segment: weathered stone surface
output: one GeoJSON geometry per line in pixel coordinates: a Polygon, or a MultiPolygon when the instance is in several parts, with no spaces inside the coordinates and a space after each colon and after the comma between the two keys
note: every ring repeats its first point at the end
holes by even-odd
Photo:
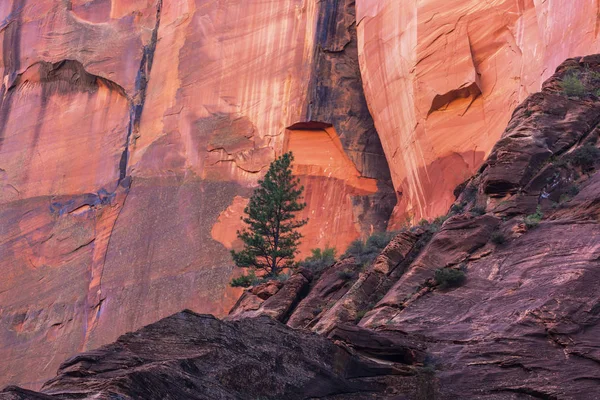
{"type": "Polygon", "coordinates": [[[358,278],[342,297],[320,317],[318,323],[314,325],[314,330],[325,335],[340,324],[353,323],[361,319],[365,312],[374,306],[387,292],[396,279],[404,273],[403,269],[409,265],[411,260],[407,259],[412,251],[419,252],[414,247],[424,233],[421,229],[418,233],[403,232],[396,236],[368,268],[365,272],[361,273],[358,278]],[[403,264],[404,260],[409,261],[403,264]],[[396,271],[397,267],[401,271],[396,271]]]}
{"type": "Polygon", "coordinates": [[[272,295],[262,301],[259,295],[262,290],[254,288],[245,292],[243,297],[236,304],[225,319],[228,320],[236,320],[246,318],[252,318],[260,316],[267,316],[285,323],[293,310],[308,291],[309,284],[312,278],[312,274],[308,271],[302,270],[291,277],[272,295]],[[260,293],[255,294],[256,290],[260,293]]]}
{"type": "Polygon", "coordinates": [[[513,194],[522,189],[535,191],[542,188],[527,186],[535,183],[534,177],[551,158],[561,155],[588,137],[599,135],[595,132],[600,122],[600,110],[598,98],[594,96],[586,96],[582,98],[566,97],[562,92],[561,82],[568,75],[580,72],[580,80],[589,82],[593,89],[600,81],[594,79],[593,71],[600,70],[600,57],[595,56],[568,60],[559,67],[556,74],[544,84],[544,91],[528,97],[515,111],[514,116],[503,135],[502,139],[497,143],[485,165],[483,188],[485,193],[495,197],[503,197],[508,194],[513,194]]]}
{"type": "Polygon", "coordinates": [[[597,1],[526,1],[434,0],[412,1],[357,0],[358,51],[366,98],[390,166],[393,182],[399,198],[394,223],[399,227],[409,218],[414,222],[444,214],[455,199],[452,194],[455,187],[475,173],[503,132],[515,107],[530,94],[540,90],[542,84],[566,58],[599,52],[600,43],[597,39],[598,33],[597,1]]]}
{"type": "Polygon", "coordinates": [[[492,233],[497,227],[499,222],[497,218],[486,215],[476,218],[467,215],[450,218],[443,226],[440,232],[434,236],[410,267],[376,305],[373,310],[366,315],[360,323],[364,326],[369,326],[387,324],[389,319],[389,315],[395,315],[413,295],[418,294],[418,290],[434,277],[434,273],[436,269],[452,266],[467,261],[470,255],[488,243],[492,233]]]}
{"type": "Polygon", "coordinates": [[[346,258],[325,269],[316,282],[310,289],[309,293],[297,306],[287,322],[288,325],[295,328],[310,328],[319,321],[322,316],[346,293],[358,276],[359,268],[354,258],[346,258]]]}
{"type": "MultiPolygon", "coordinates": [[[[430,362],[436,368],[443,398],[491,398],[595,399],[600,388],[600,371],[598,364],[600,319],[598,315],[599,294],[595,284],[600,273],[600,173],[590,170],[584,173],[571,157],[579,148],[598,142],[597,119],[598,98],[592,92],[597,86],[593,77],[600,69],[596,57],[566,61],[540,93],[532,95],[515,113],[502,140],[498,142],[481,172],[467,184],[456,205],[464,208],[486,203],[489,214],[477,217],[468,212],[449,219],[415,262],[375,309],[360,322],[362,326],[386,330],[398,329],[421,338],[427,343],[430,362]],[[419,291],[412,291],[418,282],[431,276],[426,267],[442,266],[459,262],[466,273],[466,281],[462,286],[443,290],[433,282],[419,291]],[[581,78],[585,93],[578,99],[566,99],[559,84],[567,69],[581,78]],[[485,244],[490,230],[495,226],[502,239],[485,244]],[[564,197],[569,187],[577,187],[579,193],[564,197]],[[535,221],[531,215],[537,208],[541,214],[535,221]],[[502,220],[492,217],[492,213],[502,216],[502,220]]],[[[590,163],[598,169],[600,159],[590,163]]]]}
{"type": "Polygon", "coordinates": [[[54,397],[48,396],[43,394],[20,388],[20,387],[11,386],[6,388],[0,392],[0,399],[5,400],[49,400],[54,397]]]}
{"type": "Polygon", "coordinates": [[[334,341],[341,341],[346,343],[356,350],[363,354],[379,359],[406,364],[424,363],[426,359],[425,346],[421,342],[409,337],[405,332],[391,330],[387,331],[374,331],[357,326],[340,324],[333,329],[327,336],[334,341]]]}
{"type": "Polygon", "coordinates": [[[349,242],[374,229],[384,229],[394,204],[386,162],[364,98],[358,65],[353,1],[338,2],[333,8],[312,0],[270,0],[266,2],[183,0],[79,0],[67,1],[7,0],[0,3],[0,266],[5,278],[0,285],[0,351],[5,361],[0,368],[0,385],[15,383],[36,389],[68,355],[113,341],[120,335],[185,308],[225,316],[242,291],[227,286],[234,273],[228,249],[238,245],[235,234],[244,205],[271,160],[286,149],[298,152],[299,162],[306,146],[322,149],[324,131],[298,138],[290,127],[317,118],[331,128],[325,137],[331,143],[297,168],[307,188],[308,206],[304,214],[311,219],[301,251],[330,244],[342,250],[349,242]],[[344,231],[328,244],[327,235],[333,230],[344,231]],[[342,172],[331,177],[326,170],[334,168],[342,172]],[[322,53],[336,47],[336,53],[322,53]]]}
{"type": "MultiPolygon", "coordinates": [[[[57,377],[47,382],[42,390],[45,395],[9,388],[0,394],[0,399],[54,399],[85,398],[162,399],[169,398],[184,399],[303,399],[312,398],[335,399],[398,399],[400,394],[412,397],[419,392],[431,391],[432,382],[419,381],[411,369],[389,363],[378,363],[359,356],[323,337],[292,329],[266,317],[247,319],[235,322],[223,322],[211,316],[184,311],[134,332],[122,336],[114,343],[69,359],[61,365],[57,377]],[[391,383],[395,384],[395,390],[389,390],[391,383]]],[[[401,352],[400,347],[391,350],[401,352]]]]}
{"type": "MultiPolygon", "coordinates": [[[[401,256],[390,252],[398,243],[389,246],[373,265],[331,309],[345,311],[341,318],[320,317],[318,323],[299,325],[327,334],[333,339],[369,357],[405,362],[421,362],[435,374],[440,392],[425,398],[457,399],[596,399],[600,390],[600,371],[598,367],[600,350],[600,293],[597,289],[600,269],[600,160],[591,148],[597,147],[600,136],[597,118],[600,64],[595,56],[566,61],[540,92],[529,97],[515,113],[503,137],[479,172],[457,190],[458,197],[448,217],[414,260],[408,255],[409,264],[394,268],[399,278],[380,301],[354,327],[350,311],[377,292],[378,285],[367,285],[368,280],[384,276],[401,256]],[[461,270],[467,278],[455,286],[444,287],[434,273],[441,268],[461,270]],[[561,87],[567,73],[579,77],[583,86],[581,95],[568,98],[561,87]],[[575,156],[588,148],[585,164],[575,156]]],[[[307,299],[322,297],[321,291],[328,279],[327,272],[313,286],[318,292],[308,294],[307,299]]],[[[422,226],[435,232],[437,223],[422,226]]]]}

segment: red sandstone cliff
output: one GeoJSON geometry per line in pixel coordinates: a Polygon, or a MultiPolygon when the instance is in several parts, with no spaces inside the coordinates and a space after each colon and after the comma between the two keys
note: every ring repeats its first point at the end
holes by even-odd
{"type": "Polygon", "coordinates": [[[600,301],[600,107],[600,54],[565,61],[539,92],[531,95],[516,109],[507,128],[480,170],[456,190],[457,198],[450,212],[442,220],[402,229],[371,262],[362,251],[354,251],[322,269],[300,269],[285,282],[271,281],[246,290],[225,320],[184,311],[123,336],[113,343],[63,361],[56,376],[44,384],[40,393],[13,387],[0,391],[1,400],[40,400],[90,398],[211,400],[216,399],[332,399],[446,400],[465,399],[494,400],[596,400],[600,391],[600,301]],[[570,93],[562,87],[573,75],[581,85],[570,93]],[[464,277],[450,285],[443,277],[453,273],[464,277]]]}
{"type": "Polygon", "coordinates": [[[399,202],[394,214],[394,225],[399,228],[404,222],[436,217],[444,213],[454,200],[453,189],[477,170],[503,132],[515,107],[530,94],[539,91],[542,84],[565,58],[595,53],[600,49],[598,15],[599,1],[522,1],[440,0],[408,1],[359,0],[357,4],[358,37],[360,61],[366,96],[389,163],[399,202]]]}
{"type": "Polygon", "coordinates": [[[358,236],[384,229],[398,197],[395,222],[403,222],[406,209],[415,217],[439,215],[451,204],[451,190],[477,169],[504,127],[512,108],[568,55],[594,51],[596,12],[584,7],[564,8],[558,23],[553,5],[496,6],[447,4],[422,6],[367,0],[355,1],[273,0],[264,1],[140,0],[51,1],[7,0],[0,3],[1,74],[0,121],[0,299],[0,384],[13,383],[37,388],[67,356],[105,344],[125,333],[185,308],[223,316],[240,294],[226,286],[233,271],[228,255],[244,204],[262,172],[277,153],[291,149],[297,156],[296,171],[306,187],[308,225],[303,250],[331,244],[341,250],[358,236]],[[419,95],[432,101],[424,110],[404,84],[408,82],[427,82],[433,89],[418,86],[419,95]],[[427,129],[413,138],[406,130],[429,113],[427,129]],[[471,41],[473,61],[465,60],[464,40],[471,41]],[[453,68],[439,69],[440,60],[457,60],[453,68]],[[420,110],[415,120],[403,118],[420,110]],[[434,40],[439,31],[446,44],[434,40]],[[528,82],[516,85],[515,75],[528,82]]]}

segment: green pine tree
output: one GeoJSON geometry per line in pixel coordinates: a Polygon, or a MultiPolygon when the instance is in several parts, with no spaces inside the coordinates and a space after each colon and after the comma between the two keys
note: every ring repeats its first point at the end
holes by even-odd
{"type": "MultiPolygon", "coordinates": [[[[296,213],[304,209],[306,204],[301,201],[304,188],[299,185],[299,180],[292,176],[291,164],[294,158],[291,152],[284,154],[272,162],[263,180],[258,181],[259,186],[254,192],[250,199],[248,206],[243,210],[246,216],[241,219],[249,226],[245,229],[237,232],[238,238],[244,242],[244,248],[239,252],[231,251],[236,266],[244,268],[252,268],[252,274],[255,270],[262,271],[265,277],[276,277],[286,268],[293,267],[294,259],[302,235],[296,230],[306,224],[308,220],[300,220],[296,219],[296,213]]],[[[239,286],[246,286],[250,284],[248,279],[241,279],[241,282],[232,281],[232,285],[239,286]]]]}

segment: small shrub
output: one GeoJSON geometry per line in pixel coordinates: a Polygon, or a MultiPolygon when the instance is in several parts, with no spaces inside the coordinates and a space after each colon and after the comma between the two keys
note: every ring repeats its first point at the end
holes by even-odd
{"type": "Polygon", "coordinates": [[[247,275],[243,275],[237,278],[233,278],[230,283],[231,288],[232,287],[242,287],[246,288],[257,284],[260,282],[260,278],[259,278],[255,275],[254,271],[251,270],[247,275]]]}
{"type": "Polygon", "coordinates": [[[532,114],[533,116],[533,111],[529,109],[526,109],[524,112],[524,114],[527,118],[531,116],[532,114]]]}
{"type": "Polygon", "coordinates": [[[482,206],[476,206],[471,209],[471,213],[475,215],[484,215],[486,212],[486,207],[482,206]]]}
{"type": "Polygon", "coordinates": [[[569,165],[568,161],[566,157],[561,157],[554,159],[552,162],[553,165],[559,168],[563,167],[567,167],[569,165]]]}
{"type": "Polygon", "coordinates": [[[577,185],[573,184],[574,185],[571,185],[567,191],[567,194],[571,196],[576,196],[580,191],[579,187],[577,185]]]}
{"type": "Polygon", "coordinates": [[[600,73],[596,71],[590,71],[589,74],[591,80],[594,81],[600,81],[600,73]]]}
{"type": "Polygon", "coordinates": [[[318,248],[311,250],[312,255],[308,257],[303,261],[299,262],[299,266],[310,270],[314,273],[318,273],[328,267],[332,265],[336,262],[336,249],[327,246],[323,249],[318,248]]]}
{"type": "Polygon", "coordinates": [[[565,95],[569,97],[579,97],[583,96],[586,92],[585,86],[577,75],[573,74],[567,74],[563,79],[561,83],[562,88],[565,95]]]}
{"type": "Polygon", "coordinates": [[[536,212],[536,213],[526,216],[524,220],[526,227],[529,229],[535,228],[540,223],[543,218],[544,215],[542,211],[540,206],[538,206],[536,212]]]}
{"type": "Polygon", "coordinates": [[[285,272],[287,273],[281,273],[278,275],[274,277],[265,279],[265,280],[262,281],[275,280],[282,282],[286,282],[291,276],[291,273],[289,272],[285,272]]]}
{"type": "Polygon", "coordinates": [[[443,268],[435,270],[435,280],[441,288],[445,288],[458,287],[464,283],[466,279],[466,275],[463,271],[451,268],[443,268]]]}
{"type": "Polygon", "coordinates": [[[351,271],[346,269],[338,272],[338,277],[341,279],[345,280],[349,280],[353,278],[354,277],[354,273],[351,271]]]}
{"type": "Polygon", "coordinates": [[[572,165],[582,168],[583,171],[588,171],[594,168],[595,164],[600,158],[600,149],[590,144],[588,144],[578,148],[569,155],[569,159],[572,165]]]}
{"type": "Polygon", "coordinates": [[[462,203],[454,204],[453,204],[450,210],[453,213],[459,214],[462,213],[466,205],[464,202],[460,202],[462,203]]]}
{"type": "Polygon", "coordinates": [[[505,243],[506,242],[506,238],[504,234],[500,231],[496,231],[492,233],[491,237],[491,241],[495,244],[500,245],[505,243]]]}
{"type": "Polygon", "coordinates": [[[362,311],[358,311],[355,318],[355,323],[357,323],[366,315],[367,311],[368,310],[360,310],[362,311]]]}
{"type": "Polygon", "coordinates": [[[560,195],[559,202],[558,202],[556,207],[554,208],[559,208],[560,204],[565,203],[571,201],[573,197],[577,195],[579,192],[579,188],[575,185],[571,185],[565,192],[560,195]]]}
{"type": "Polygon", "coordinates": [[[441,227],[445,221],[449,218],[449,215],[445,215],[441,216],[438,216],[438,217],[434,219],[433,224],[438,226],[441,227]]]}
{"type": "Polygon", "coordinates": [[[364,243],[362,240],[356,240],[352,242],[344,254],[344,257],[354,257],[359,265],[366,266],[370,264],[381,252],[389,243],[396,233],[392,232],[376,232],[369,237],[364,243]]]}

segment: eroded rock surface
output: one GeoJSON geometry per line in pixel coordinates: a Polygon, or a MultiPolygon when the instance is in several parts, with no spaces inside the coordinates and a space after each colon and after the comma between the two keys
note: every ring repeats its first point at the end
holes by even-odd
{"type": "Polygon", "coordinates": [[[590,56],[565,61],[544,85],[542,92],[531,95],[516,110],[506,130],[479,172],[457,189],[457,199],[447,217],[402,232],[327,311],[307,323],[305,304],[322,304],[327,298],[328,269],[312,285],[312,290],[287,321],[344,342],[363,354],[380,359],[421,362],[434,371],[439,390],[432,398],[451,399],[596,399],[600,389],[600,295],[596,283],[600,277],[600,179],[599,118],[600,56],[590,56]],[[584,88],[575,94],[565,94],[565,82],[574,75],[584,88]],[[447,284],[437,270],[464,274],[464,281],[447,284]],[[432,233],[417,245],[416,236],[425,229],[432,233]]]}
{"type": "Polygon", "coordinates": [[[515,107],[531,94],[540,90],[542,84],[566,58],[594,53],[599,50],[597,1],[526,1],[434,0],[412,1],[357,0],[358,49],[366,97],[388,161],[399,201],[394,216],[394,225],[400,227],[408,219],[415,223],[422,218],[431,218],[443,215],[454,201],[453,189],[477,171],[503,132],[515,107]]]}
{"type": "Polygon", "coordinates": [[[83,398],[162,399],[304,399],[311,398],[334,399],[397,399],[399,395],[409,395],[434,391],[433,383],[425,375],[420,379],[418,369],[410,366],[415,360],[408,355],[420,353],[418,345],[406,342],[406,347],[395,341],[396,347],[388,351],[406,354],[402,362],[385,364],[372,361],[358,355],[345,346],[335,344],[324,337],[292,329],[267,317],[245,319],[234,322],[223,322],[210,315],[199,315],[189,311],[183,311],[133,333],[123,335],[114,343],[69,359],[61,365],[57,376],[43,386],[41,394],[10,387],[0,393],[0,399],[60,399],[83,398]],[[390,391],[391,384],[397,388],[390,391]]]}
{"type": "Polygon", "coordinates": [[[384,229],[395,202],[386,161],[362,92],[353,1],[275,0],[264,2],[231,1],[95,0],[58,1],[7,0],[0,3],[0,265],[4,278],[0,284],[0,385],[17,384],[36,389],[54,373],[62,358],[115,340],[118,336],[186,308],[225,316],[241,293],[227,285],[234,272],[228,249],[238,245],[236,235],[244,205],[266,168],[276,155],[288,150],[298,153],[297,173],[307,188],[307,224],[302,251],[328,244],[340,248],[373,229],[384,229]],[[331,129],[303,132],[287,128],[314,122],[331,129]],[[329,242],[327,234],[334,230],[342,232],[329,242]],[[305,158],[307,148],[323,150],[305,158]]]}

